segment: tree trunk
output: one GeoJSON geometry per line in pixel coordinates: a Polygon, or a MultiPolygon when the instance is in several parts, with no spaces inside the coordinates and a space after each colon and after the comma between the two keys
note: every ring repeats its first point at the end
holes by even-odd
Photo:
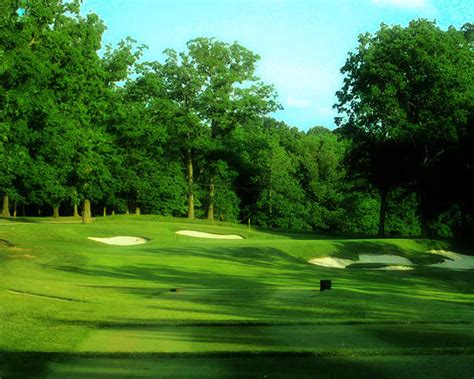
{"type": "Polygon", "coordinates": [[[194,219],[194,201],[193,180],[193,164],[192,160],[191,151],[188,151],[187,172],[188,170],[188,218],[190,219],[194,219]]]}
{"type": "Polygon", "coordinates": [[[377,237],[385,237],[385,226],[386,216],[388,204],[388,190],[384,189],[380,189],[380,200],[379,221],[377,237]]]}
{"type": "Polygon", "coordinates": [[[107,210],[105,206],[104,205],[103,212],[103,217],[106,217],[107,215],[107,210]]]}
{"type": "Polygon", "coordinates": [[[139,207],[136,207],[135,211],[135,215],[140,215],[141,213],[141,211],[139,207]]]}
{"type": "Polygon", "coordinates": [[[115,210],[112,210],[112,211],[111,215],[114,216],[115,216],[116,213],[115,210]]]}
{"type": "Polygon", "coordinates": [[[208,220],[213,221],[214,221],[214,201],[215,193],[214,176],[211,176],[209,187],[209,195],[208,214],[208,220]]]}
{"type": "Polygon", "coordinates": [[[272,228],[273,226],[273,208],[272,195],[272,191],[270,188],[269,193],[269,227],[272,228]]]}
{"type": "Polygon", "coordinates": [[[432,212],[431,207],[432,206],[431,202],[428,198],[427,191],[420,191],[421,196],[419,206],[421,234],[421,238],[429,238],[431,234],[430,227],[430,221],[432,216],[432,212]]]}
{"type": "Polygon", "coordinates": [[[14,204],[13,217],[14,218],[16,218],[17,214],[17,203],[15,200],[14,204]]]}
{"type": "Polygon", "coordinates": [[[9,198],[7,194],[5,194],[3,198],[3,204],[2,213],[2,217],[10,217],[9,202],[9,198]]]}
{"type": "Polygon", "coordinates": [[[459,230],[457,234],[459,235],[457,235],[460,239],[464,239],[470,235],[466,233],[468,229],[468,225],[469,225],[467,212],[464,210],[464,206],[462,204],[460,207],[460,218],[461,220],[459,230]]]}
{"type": "Polygon", "coordinates": [[[90,200],[85,199],[83,204],[82,219],[82,223],[90,223],[91,221],[91,205],[90,200]]]}
{"type": "Polygon", "coordinates": [[[429,220],[428,219],[425,215],[422,214],[421,217],[421,237],[424,238],[429,238],[430,236],[429,220]]]}
{"type": "Polygon", "coordinates": [[[78,206],[75,202],[73,206],[74,207],[73,214],[74,217],[80,217],[78,210],[78,206]]]}
{"type": "Polygon", "coordinates": [[[74,188],[72,202],[73,200],[73,216],[76,217],[80,217],[79,211],[78,209],[78,205],[79,201],[78,198],[77,189],[74,188]]]}
{"type": "Polygon", "coordinates": [[[53,218],[58,218],[60,217],[59,210],[59,206],[54,206],[53,209],[53,218]]]}
{"type": "Polygon", "coordinates": [[[271,217],[273,213],[272,194],[272,190],[269,190],[269,213],[271,217]]]}

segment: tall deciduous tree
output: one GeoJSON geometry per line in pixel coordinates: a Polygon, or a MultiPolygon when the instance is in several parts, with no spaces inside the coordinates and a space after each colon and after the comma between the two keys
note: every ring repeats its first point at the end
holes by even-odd
{"type": "Polygon", "coordinates": [[[340,227],[344,215],[341,206],[346,185],[346,171],[343,165],[343,160],[348,144],[334,132],[322,127],[314,127],[304,134],[298,143],[297,154],[300,164],[301,185],[305,190],[307,199],[310,204],[309,222],[313,228],[318,229],[335,230],[340,227]]]}
{"type": "MultiPolygon", "coordinates": [[[[187,52],[178,54],[172,50],[165,51],[168,57],[164,72],[175,96],[180,102],[186,112],[198,115],[202,125],[206,126],[210,132],[210,139],[206,148],[207,164],[209,175],[208,218],[213,221],[214,214],[215,178],[216,164],[220,159],[224,148],[225,140],[236,126],[253,118],[259,117],[278,108],[273,87],[262,83],[255,75],[255,69],[259,56],[237,43],[230,44],[206,38],[198,38],[187,42],[187,52]]],[[[191,187],[192,167],[188,163],[188,177],[191,187]]],[[[192,191],[190,190],[189,195],[191,200],[192,191]]]]}
{"type": "Polygon", "coordinates": [[[414,20],[405,28],[398,26],[389,27],[383,24],[377,33],[360,35],[357,51],[350,54],[341,71],[345,76],[343,88],[337,94],[339,102],[336,107],[343,116],[336,121],[354,142],[353,156],[358,165],[362,156],[365,163],[362,169],[381,195],[381,205],[379,234],[383,236],[386,201],[389,192],[394,186],[410,180],[416,180],[421,198],[421,210],[425,226],[430,215],[427,200],[427,192],[434,187],[429,181],[430,173],[445,153],[449,146],[458,142],[461,128],[466,125],[473,81],[472,56],[462,33],[453,28],[443,32],[432,22],[424,20],[414,20]]]}
{"type": "MultiPolygon", "coordinates": [[[[115,50],[108,45],[102,58],[98,53],[101,48],[102,33],[106,29],[103,23],[94,13],[81,17],[78,7],[70,10],[66,8],[56,15],[49,29],[49,37],[40,43],[47,49],[52,73],[46,89],[51,92],[47,126],[44,128],[46,151],[43,161],[49,165],[51,169],[69,167],[65,180],[57,178],[53,183],[67,183],[67,192],[71,198],[84,198],[83,222],[88,222],[90,200],[102,200],[105,194],[114,193],[113,168],[119,166],[121,158],[114,149],[114,138],[109,132],[109,126],[114,120],[115,109],[119,98],[115,93],[117,89],[117,83],[126,79],[133,65],[140,55],[140,49],[134,52],[134,41],[129,39],[120,42],[115,50]],[[57,139],[62,140],[55,144],[55,153],[51,152],[51,144],[57,139]]],[[[63,198],[50,201],[60,202],[63,198]]],[[[64,170],[55,170],[59,174],[64,170]]],[[[50,187],[45,189],[51,192],[50,187]]]]}
{"type": "Polygon", "coordinates": [[[170,100],[176,107],[174,124],[169,130],[169,134],[173,142],[169,146],[170,150],[176,153],[185,164],[187,175],[187,217],[192,220],[195,216],[195,162],[203,157],[204,146],[208,145],[209,131],[198,116],[199,98],[200,92],[205,84],[202,77],[191,62],[190,57],[184,52],[178,53],[171,49],[165,50],[166,62],[160,67],[155,65],[154,72],[162,78],[164,89],[163,97],[170,100]]]}
{"type": "Polygon", "coordinates": [[[127,164],[121,168],[118,178],[123,185],[122,190],[129,205],[135,204],[147,212],[169,215],[182,216],[184,211],[184,200],[185,192],[183,170],[179,162],[176,162],[176,156],[173,129],[180,129],[184,119],[177,105],[165,97],[163,84],[161,76],[154,69],[155,64],[147,64],[140,68],[139,76],[128,81],[123,92],[122,103],[118,106],[121,122],[116,122],[113,132],[121,155],[127,164]]]}
{"type": "Polygon", "coordinates": [[[21,184],[28,180],[31,161],[28,148],[36,140],[35,125],[42,120],[42,108],[45,106],[43,92],[38,89],[45,87],[49,77],[49,68],[44,56],[36,51],[37,42],[47,33],[52,16],[64,8],[72,9],[76,6],[72,3],[66,6],[59,1],[50,0],[45,5],[27,2],[7,1],[0,2],[0,131],[3,145],[4,155],[1,165],[0,189],[4,198],[3,203],[3,216],[9,216],[9,197],[18,197],[21,184]]]}

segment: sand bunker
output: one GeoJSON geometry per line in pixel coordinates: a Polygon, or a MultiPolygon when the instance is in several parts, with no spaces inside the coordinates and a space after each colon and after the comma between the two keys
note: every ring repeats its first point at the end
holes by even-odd
{"type": "Polygon", "coordinates": [[[364,254],[360,254],[357,263],[368,263],[387,264],[412,265],[412,262],[406,258],[400,256],[392,255],[384,255],[364,254]]]}
{"type": "Polygon", "coordinates": [[[469,256],[456,253],[448,251],[440,250],[431,250],[427,252],[440,255],[450,259],[445,259],[445,262],[433,264],[429,266],[436,267],[455,269],[474,269],[474,256],[469,256]]]}
{"type": "Polygon", "coordinates": [[[182,231],[177,231],[176,234],[181,235],[200,238],[215,239],[219,239],[236,240],[243,239],[243,237],[239,235],[225,235],[208,233],[195,231],[187,230],[180,230],[182,231]]]}
{"type": "Polygon", "coordinates": [[[325,257],[321,258],[315,258],[308,261],[309,263],[325,267],[338,268],[344,268],[351,264],[355,263],[358,261],[348,260],[350,259],[345,259],[330,257],[325,257]]]}
{"type": "Polygon", "coordinates": [[[128,236],[115,236],[108,238],[88,237],[88,239],[98,242],[110,245],[125,246],[145,244],[148,241],[145,239],[140,237],[128,236]]]}
{"type": "MultiPolygon", "coordinates": [[[[353,260],[331,257],[315,258],[308,261],[309,263],[325,267],[336,268],[345,268],[350,265],[355,263],[380,264],[385,264],[388,265],[384,267],[368,268],[362,268],[360,269],[381,270],[398,270],[402,271],[409,270],[413,270],[413,263],[406,258],[400,256],[390,255],[360,254],[358,260],[353,260]]],[[[437,254],[448,258],[443,261],[445,262],[428,265],[431,267],[435,267],[464,270],[469,269],[474,269],[474,256],[469,256],[442,250],[431,250],[427,253],[437,254]]]]}
{"type": "Polygon", "coordinates": [[[411,261],[403,257],[392,255],[359,254],[359,260],[354,260],[331,257],[315,258],[308,261],[309,263],[325,267],[338,268],[345,268],[350,265],[355,263],[386,264],[391,266],[384,267],[378,268],[372,268],[378,270],[406,270],[411,268],[400,265],[412,265],[411,261]]]}
{"type": "Polygon", "coordinates": [[[414,268],[410,266],[393,265],[389,265],[389,266],[374,268],[370,269],[372,270],[376,270],[399,271],[404,271],[413,270],[414,268]]]}

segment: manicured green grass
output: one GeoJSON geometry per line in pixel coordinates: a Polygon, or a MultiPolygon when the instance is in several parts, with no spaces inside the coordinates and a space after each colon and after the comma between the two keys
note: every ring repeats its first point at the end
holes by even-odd
{"type": "Polygon", "coordinates": [[[267,232],[236,225],[167,219],[156,216],[116,216],[96,220],[93,224],[83,225],[70,218],[59,224],[52,219],[0,220],[0,261],[0,377],[65,377],[116,377],[156,377],[159,371],[164,377],[255,376],[283,377],[286,371],[301,377],[312,377],[316,368],[327,377],[339,377],[350,367],[367,377],[396,375],[396,365],[411,364],[416,378],[431,372],[430,377],[471,377],[474,372],[474,317],[473,270],[457,271],[425,266],[441,259],[426,251],[435,248],[454,248],[444,241],[401,239],[347,239],[305,234],[267,232]],[[411,271],[375,271],[354,268],[347,270],[325,268],[307,264],[309,258],[330,255],[355,259],[360,253],[395,254],[405,257],[420,265],[411,271]],[[150,240],[148,244],[133,246],[110,246],[91,241],[87,237],[109,237],[118,235],[142,236],[150,240]],[[184,229],[245,236],[245,240],[207,240],[175,235],[176,231],[184,229]],[[319,292],[319,279],[333,279],[333,291],[319,292]]]}

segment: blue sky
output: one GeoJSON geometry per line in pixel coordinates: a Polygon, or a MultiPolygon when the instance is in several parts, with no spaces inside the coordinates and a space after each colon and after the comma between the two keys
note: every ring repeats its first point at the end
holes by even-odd
{"type": "Polygon", "coordinates": [[[84,14],[90,11],[98,14],[105,22],[108,28],[104,36],[104,41],[114,44],[127,35],[148,46],[144,59],[162,61],[163,49],[170,48],[180,51],[184,49],[186,41],[198,37],[212,37],[229,43],[236,41],[261,56],[256,74],[265,82],[274,84],[284,109],[275,113],[274,117],[302,130],[318,125],[334,128],[335,111],[331,107],[336,102],[335,93],[342,85],[342,77],[338,70],[344,63],[348,52],[357,47],[357,38],[360,33],[377,31],[381,23],[406,25],[412,19],[421,17],[437,21],[438,25],[444,29],[451,25],[459,28],[466,22],[474,22],[474,0],[85,0],[82,7],[84,14]]]}

